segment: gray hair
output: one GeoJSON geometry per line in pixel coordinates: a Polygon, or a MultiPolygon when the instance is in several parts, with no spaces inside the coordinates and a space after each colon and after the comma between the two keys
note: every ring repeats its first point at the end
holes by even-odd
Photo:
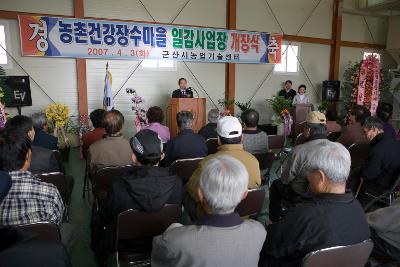
{"type": "Polygon", "coordinates": [[[332,142],[328,140],[324,140],[316,144],[311,146],[309,151],[310,151],[306,157],[306,163],[305,168],[307,172],[311,172],[317,170],[324,172],[325,174],[332,183],[338,184],[342,184],[346,183],[348,177],[350,172],[351,160],[350,154],[348,150],[340,143],[332,142]]]}
{"type": "Polygon", "coordinates": [[[217,156],[206,162],[200,176],[200,188],[202,191],[206,201],[213,214],[225,214],[232,213],[241,201],[244,193],[247,192],[249,175],[244,165],[236,159],[230,156],[217,156]]]}
{"type": "Polygon", "coordinates": [[[217,123],[217,122],[219,118],[219,110],[217,109],[211,109],[208,113],[208,121],[211,123],[217,123]]]}
{"type": "Polygon", "coordinates": [[[41,129],[45,128],[44,127],[47,123],[46,115],[42,112],[37,112],[31,115],[31,116],[33,123],[34,128],[41,129]]]}
{"type": "Polygon", "coordinates": [[[311,123],[306,123],[306,127],[310,129],[310,134],[311,136],[315,135],[326,134],[326,126],[325,124],[311,123]]]}
{"type": "Polygon", "coordinates": [[[193,116],[191,112],[189,111],[180,111],[182,112],[178,112],[176,116],[177,122],[179,129],[183,130],[186,129],[190,129],[192,128],[193,116]]]}

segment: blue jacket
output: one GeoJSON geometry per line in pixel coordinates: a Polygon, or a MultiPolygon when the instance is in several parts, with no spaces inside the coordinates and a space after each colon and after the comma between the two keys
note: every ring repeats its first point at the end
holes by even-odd
{"type": "Polygon", "coordinates": [[[49,134],[44,132],[43,130],[35,128],[35,137],[33,143],[32,142],[33,145],[45,148],[52,150],[57,150],[58,148],[57,143],[58,145],[58,139],[55,137],[49,134]]]}
{"type": "Polygon", "coordinates": [[[167,162],[169,164],[178,159],[184,159],[200,157],[206,157],[208,153],[208,150],[205,139],[200,135],[195,133],[191,129],[187,129],[182,131],[174,138],[169,141],[166,146],[166,151],[165,149],[167,162]]]}

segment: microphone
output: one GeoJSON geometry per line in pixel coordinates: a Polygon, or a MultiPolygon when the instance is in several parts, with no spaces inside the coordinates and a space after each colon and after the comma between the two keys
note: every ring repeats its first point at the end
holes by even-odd
{"type": "Polygon", "coordinates": [[[200,99],[198,91],[194,88],[192,87],[188,87],[187,90],[191,91],[195,91],[198,99],[199,97],[200,99]]]}

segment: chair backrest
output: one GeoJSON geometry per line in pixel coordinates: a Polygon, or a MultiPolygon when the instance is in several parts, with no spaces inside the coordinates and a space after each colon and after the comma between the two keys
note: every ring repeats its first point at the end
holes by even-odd
{"type": "Polygon", "coordinates": [[[257,159],[259,163],[259,166],[260,170],[267,170],[271,169],[275,156],[276,155],[272,152],[266,152],[268,153],[263,153],[253,154],[257,159]]]}
{"type": "Polygon", "coordinates": [[[362,166],[366,161],[367,160],[370,147],[369,144],[365,143],[367,144],[353,144],[348,148],[351,158],[351,164],[352,168],[357,168],[362,166]]]}
{"type": "Polygon", "coordinates": [[[168,204],[158,211],[154,212],[148,212],[133,210],[128,210],[123,212],[118,215],[117,224],[117,232],[116,236],[117,246],[119,241],[123,240],[149,238],[162,234],[172,223],[175,223],[180,221],[182,213],[182,208],[178,205],[174,204],[168,205],[168,204]]]}
{"type": "Polygon", "coordinates": [[[295,141],[294,147],[295,146],[302,144],[306,141],[306,138],[303,133],[299,133],[296,138],[295,141]]]}
{"type": "Polygon", "coordinates": [[[69,194],[65,174],[60,172],[52,172],[50,173],[45,173],[36,175],[40,180],[44,182],[53,184],[58,190],[60,194],[65,206],[68,202],[69,194]]]}
{"type": "Polygon", "coordinates": [[[23,230],[33,232],[37,234],[38,234],[38,238],[41,240],[53,242],[60,242],[61,238],[60,233],[58,227],[54,223],[48,222],[38,222],[36,223],[26,224],[22,225],[18,225],[17,228],[19,228],[23,230]]]}
{"type": "Polygon", "coordinates": [[[330,141],[335,142],[337,141],[341,134],[341,132],[329,132],[327,135],[327,139],[330,141]]]}
{"type": "Polygon", "coordinates": [[[206,142],[208,150],[208,155],[216,153],[218,150],[218,138],[209,138],[211,139],[207,139],[206,142]]]}
{"type": "Polygon", "coordinates": [[[322,266],[327,267],[364,267],[367,262],[370,255],[372,251],[373,246],[373,242],[370,240],[366,240],[364,241],[353,245],[332,247],[331,248],[321,249],[307,254],[303,260],[303,267],[318,267],[322,266]]]}
{"type": "Polygon", "coordinates": [[[53,154],[55,159],[56,159],[57,163],[58,163],[59,169],[60,172],[65,173],[65,169],[63,164],[62,157],[60,151],[56,150],[53,150],[53,154]]]}
{"type": "Polygon", "coordinates": [[[268,148],[271,149],[283,149],[285,142],[285,138],[284,136],[276,135],[269,135],[268,138],[268,148]]]}
{"type": "Polygon", "coordinates": [[[111,190],[112,179],[119,176],[128,171],[134,168],[134,166],[130,165],[127,165],[123,166],[115,166],[105,167],[97,171],[93,178],[93,184],[95,197],[99,199],[103,199],[107,198],[110,188],[111,190]]]}
{"type": "Polygon", "coordinates": [[[265,193],[265,189],[261,188],[256,188],[258,189],[252,189],[248,191],[248,194],[246,198],[242,200],[236,208],[236,212],[238,212],[241,217],[253,215],[259,213],[262,209],[264,203],[265,193]]]}
{"type": "Polygon", "coordinates": [[[183,184],[186,184],[196,169],[203,158],[192,158],[190,159],[183,159],[177,160],[172,163],[169,168],[170,172],[177,175],[178,176],[182,179],[183,184]]]}

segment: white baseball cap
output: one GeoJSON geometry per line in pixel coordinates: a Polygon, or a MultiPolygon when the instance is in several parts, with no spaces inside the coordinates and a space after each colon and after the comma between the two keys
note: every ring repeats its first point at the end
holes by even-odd
{"type": "Polygon", "coordinates": [[[242,126],[238,119],[236,117],[230,116],[225,116],[221,118],[220,118],[217,123],[217,131],[218,135],[224,138],[233,138],[240,137],[242,134],[242,126]]]}

